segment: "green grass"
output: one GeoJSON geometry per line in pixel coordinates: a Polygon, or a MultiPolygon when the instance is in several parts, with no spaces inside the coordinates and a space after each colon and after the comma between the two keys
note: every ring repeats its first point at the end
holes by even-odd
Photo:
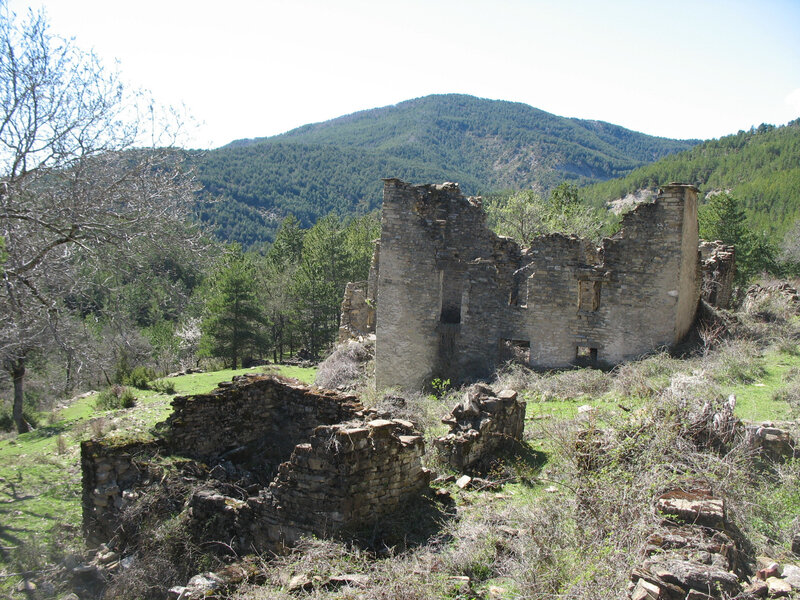
{"type": "MultiPolygon", "coordinates": [[[[51,415],[42,415],[42,422],[51,422],[31,432],[0,440],[0,548],[0,575],[31,568],[51,554],[66,552],[81,545],[81,505],[80,442],[91,437],[98,432],[146,437],[153,425],[166,419],[171,412],[172,396],[149,390],[135,389],[137,399],[134,408],[123,410],[98,410],[95,405],[97,393],[80,397],[51,415]]],[[[246,373],[259,372],[258,368],[219,371],[172,377],[177,393],[186,395],[210,392],[221,382],[246,373]]],[[[316,368],[281,366],[275,369],[279,374],[311,384],[316,374],[316,368]]],[[[0,591],[8,590],[18,582],[19,578],[0,578],[0,591]]]]}
{"type": "Polygon", "coordinates": [[[268,372],[276,372],[280,375],[297,379],[307,384],[311,384],[316,376],[317,367],[310,368],[280,365],[276,367],[258,367],[238,369],[228,369],[212,372],[183,375],[170,379],[174,383],[177,394],[188,395],[206,393],[212,390],[222,381],[230,381],[233,377],[249,373],[268,372]]]}
{"type": "Polygon", "coordinates": [[[737,401],[735,413],[741,419],[753,421],[786,421],[790,414],[790,407],[787,402],[773,399],[775,392],[786,384],[784,377],[792,368],[800,368],[800,356],[779,350],[773,350],[766,353],[763,357],[764,374],[756,381],[748,383],[724,386],[723,390],[727,394],[735,394],[737,401]]]}

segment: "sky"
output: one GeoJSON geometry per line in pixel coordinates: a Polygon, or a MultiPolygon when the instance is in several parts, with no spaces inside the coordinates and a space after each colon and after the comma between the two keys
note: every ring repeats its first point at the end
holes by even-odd
{"type": "Polygon", "coordinates": [[[675,138],[717,138],[764,122],[779,125],[800,116],[800,0],[637,0],[623,1],[605,0],[261,0],[136,0],[5,0],[18,15],[44,7],[54,34],[72,38],[83,49],[95,51],[108,65],[117,65],[128,86],[148,89],[160,103],[185,107],[192,118],[183,145],[196,148],[214,148],[236,139],[275,135],[306,124],[435,93],[463,93],[485,98],[522,102],[561,116],[601,120],[653,135],[675,138]]]}

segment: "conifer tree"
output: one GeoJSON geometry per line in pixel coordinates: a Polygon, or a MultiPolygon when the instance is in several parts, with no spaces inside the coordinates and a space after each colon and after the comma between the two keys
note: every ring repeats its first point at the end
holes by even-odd
{"type": "Polygon", "coordinates": [[[207,356],[224,357],[234,370],[244,359],[263,349],[266,342],[265,331],[267,320],[258,298],[256,266],[251,256],[242,252],[238,245],[234,245],[221,264],[211,276],[206,295],[205,313],[201,323],[200,354],[207,356]]]}

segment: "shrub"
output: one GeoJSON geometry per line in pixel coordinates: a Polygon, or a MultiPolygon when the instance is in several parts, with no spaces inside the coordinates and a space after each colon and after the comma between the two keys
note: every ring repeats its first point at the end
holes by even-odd
{"type": "Polygon", "coordinates": [[[174,381],[166,379],[159,379],[151,382],[151,389],[160,393],[171,395],[177,394],[174,381]]]}
{"type": "Polygon", "coordinates": [[[714,379],[720,383],[750,383],[762,377],[766,372],[764,368],[760,350],[755,343],[743,340],[727,341],[720,345],[719,350],[711,358],[711,365],[714,379]]]}
{"type": "Polygon", "coordinates": [[[128,373],[122,376],[120,383],[125,386],[129,386],[144,390],[150,389],[151,383],[156,377],[155,372],[150,367],[138,366],[133,369],[128,373]]]}
{"type": "Polygon", "coordinates": [[[349,341],[338,346],[329,357],[324,360],[319,366],[315,380],[315,385],[329,389],[355,389],[365,375],[367,364],[373,359],[374,346],[360,343],[355,341],[349,341]]]}
{"type": "Polygon", "coordinates": [[[99,393],[95,402],[96,409],[104,410],[108,410],[126,408],[130,408],[134,406],[136,401],[136,397],[131,389],[127,387],[119,385],[112,385],[99,393]]]}

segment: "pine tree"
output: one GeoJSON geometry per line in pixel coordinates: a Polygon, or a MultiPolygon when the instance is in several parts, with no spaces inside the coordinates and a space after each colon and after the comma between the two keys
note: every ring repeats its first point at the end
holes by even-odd
{"type": "Polygon", "coordinates": [[[235,370],[243,358],[263,349],[266,342],[265,331],[267,320],[258,299],[257,288],[256,267],[251,256],[242,252],[240,247],[234,245],[223,262],[211,276],[206,295],[205,314],[201,323],[202,338],[200,344],[200,353],[207,356],[225,357],[235,370]]]}

